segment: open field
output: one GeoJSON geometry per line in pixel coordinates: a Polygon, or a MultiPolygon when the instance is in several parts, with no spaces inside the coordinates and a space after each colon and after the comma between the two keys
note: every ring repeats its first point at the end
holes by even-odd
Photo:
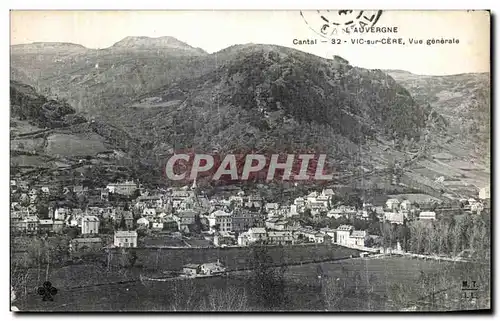
{"type": "MultiPolygon", "coordinates": [[[[137,255],[137,261],[135,265],[150,269],[167,270],[180,270],[184,264],[195,263],[216,262],[219,258],[226,266],[229,270],[248,268],[251,264],[253,259],[251,249],[239,247],[228,247],[226,248],[161,248],[157,249],[153,248],[138,248],[134,250],[137,255]]],[[[275,262],[280,262],[287,264],[316,260],[319,261],[345,258],[359,255],[359,251],[333,244],[329,245],[319,244],[310,244],[306,245],[300,245],[277,247],[269,247],[268,252],[275,262]]],[[[119,265],[127,254],[117,251],[112,254],[112,264],[119,265]]]]}
{"type": "MultiPolygon", "coordinates": [[[[393,298],[391,292],[395,285],[410,289],[416,289],[420,285],[419,277],[421,272],[430,273],[440,271],[449,290],[445,295],[460,308],[470,308],[467,301],[459,302],[456,297],[461,295],[460,286],[463,279],[473,277],[468,266],[462,263],[427,261],[398,257],[387,257],[383,258],[353,259],[317,264],[307,264],[289,267],[285,275],[285,290],[288,309],[301,310],[324,310],[324,299],[321,294],[321,287],[317,277],[319,265],[322,269],[324,278],[332,278],[346,283],[347,287],[340,301],[340,310],[364,310],[370,308],[374,310],[389,310],[386,304],[388,298],[393,298]],[[373,288],[373,292],[363,300],[357,299],[356,289],[373,288]],[[356,274],[360,275],[360,281],[355,284],[356,274]]],[[[251,283],[249,272],[239,272],[224,277],[166,282],[155,282],[146,286],[139,282],[135,282],[101,285],[84,285],[68,287],[58,283],[58,277],[67,279],[68,275],[51,274],[49,278],[59,290],[53,302],[43,302],[39,296],[29,293],[25,301],[16,303],[21,310],[112,311],[122,310],[135,311],[158,310],[206,310],[205,299],[220,289],[246,301],[242,305],[246,309],[259,310],[258,306],[253,305],[252,300],[249,296],[251,283]]],[[[409,291],[407,301],[410,306],[418,299],[419,293],[409,291]]],[[[480,284],[479,295],[485,298],[490,296],[484,284],[480,284]]],[[[85,275],[91,278],[93,268],[87,267],[85,275]]]]}
{"type": "Polygon", "coordinates": [[[107,150],[103,143],[97,136],[93,138],[81,138],[75,135],[61,134],[52,134],[47,139],[46,153],[52,155],[56,154],[63,156],[79,156],[94,155],[98,153],[103,152],[107,150]]]}

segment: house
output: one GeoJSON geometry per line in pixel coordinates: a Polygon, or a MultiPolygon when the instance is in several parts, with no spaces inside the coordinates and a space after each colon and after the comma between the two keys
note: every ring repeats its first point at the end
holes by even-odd
{"type": "Polygon", "coordinates": [[[243,232],[238,235],[238,238],[237,242],[238,246],[248,246],[250,244],[249,239],[249,233],[247,232],[243,232]]]}
{"type": "Polygon", "coordinates": [[[256,219],[256,215],[253,213],[247,210],[236,210],[233,212],[232,219],[232,231],[236,232],[240,232],[247,231],[249,228],[254,226],[256,219]]]}
{"type": "Polygon", "coordinates": [[[82,225],[82,218],[84,215],[84,214],[82,210],[78,208],[75,208],[71,210],[70,214],[69,216],[68,214],[64,220],[68,226],[75,227],[81,227],[82,225]]]}
{"type": "Polygon", "coordinates": [[[410,211],[412,209],[412,205],[411,201],[407,200],[403,200],[400,205],[401,210],[410,211]]]}
{"type": "Polygon", "coordinates": [[[250,243],[261,242],[265,242],[267,239],[267,233],[265,229],[266,228],[258,227],[253,227],[248,230],[248,239],[250,243]]]}
{"type": "Polygon", "coordinates": [[[269,231],[267,234],[267,239],[269,243],[282,245],[289,244],[293,244],[294,241],[292,232],[290,231],[269,231]]]}
{"type": "Polygon", "coordinates": [[[225,267],[221,264],[219,260],[217,262],[211,263],[205,263],[200,265],[200,273],[206,275],[211,275],[224,273],[226,271],[225,267]]]}
{"type": "Polygon", "coordinates": [[[208,218],[209,222],[209,225],[211,230],[215,230],[217,229],[221,232],[227,232],[232,231],[232,214],[230,213],[225,212],[221,210],[217,210],[217,211],[211,213],[208,218]]]}
{"type": "Polygon", "coordinates": [[[97,206],[93,206],[91,207],[87,207],[86,211],[85,212],[87,216],[91,216],[102,217],[105,211],[105,209],[97,206]]]}
{"type": "Polygon", "coordinates": [[[490,199],[490,188],[491,187],[487,186],[482,188],[479,190],[478,198],[482,200],[489,199],[490,199]]]}
{"type": "Polygon", "coordinates": [[[300,237],[310,242],[315,242],[315,239],[316,231],[313,230],[309,228],[300,228],[296,231],[295,232],[295,238],[300,239],[300,237]]]}
{"type": "Polygon", "coordinates": [[[317,196],[318,198],[318,193],[314,191],[312,192],[308,195],[307,195],[306,199],[307,203],[309,203],[316,202],[317,196]]]}
{"type": "Polygon", "coordinates": [[[60,220],[54,220],[53,223],[53,232],[56,233],[62,233],[62,232],[64,225],[64,221],[60,220]]]}
{"type": "Polygon", "coordinates": [[[158,231],[163,230],[165,225],[164,226],[164,222],[158,221],[154,221],[156,222],[153,222],[151,226],[152,230],[158,231]]]}
{"type": "Polygon", "coordinates": [[[16,183],[17,187],[22,190],[25,191],[29,189],[29,183],[27,181],[23,180],[17,180],[16,183]]]}
{"type": "Polygon", "coordinates": [[[186,264],[185,266],[184,264],[182,271],[184,275],[189,276],[195,276],[201,274],[201,269],[200,264],[186,264]]]}
{"type": "Polygon", "coordinates": [[[137,238],[138,236],[136,231],[115,231],[114,238],[114,246],[117,247],[121,247],[128,248],[137,247],[137,238]]]}
{"type": "Polygon", "coordinates": [[[287,221],[282,219],[280,220],[274,224],[274,229],[279,231],[288,230],[289,230],[290,226],[290,223],[287,221]]]}
{"type": "Polygon", "coordinates": [[[278,217],[271,217],[265,221],[265,224],[266,228],[271,229],[275,229],[276,227],[276,223],[280,221],[282,219],[278,217]]]}
{"type": "Polygon", "coordinates": [[[348,244],[349,246],[360,247],[364,247],[365,245],[365,240],[367,236],[367,235],[366,231],[357,230],[353,230],[349,238],[348,244]]]}
{"type": "Polygon", "coordinates": [[[395,210],[399,209],[400,203],[401,202],[397,199],[393,198],[386,200],[386,208],[390,210],[395,210]]]}
{"type": "Polygon", "coordinates": [[[170,200],[172,204],[173,208],[179,208],[182,203],[193,195],[192,191],[182,190],[174,190],[170,196],[170,200]]]}
{"type": "Polygon", "coordinates": [[[125,228],[129,230],[133,229],[134,223],[134,218],[132,212],[131,212],[127,210],[117,210],[115,216],[115,224],[121,227],[122,221],[124,222],[125,226],[121,228],[125,228]]]}
{"type": "Polygon", "coordinates": [[[250,207],[248,208],[255,207],[256,209],[260,209],[262,208],[263,200],[261,196],[257,195],[249,195],[247,201],[245,204],[245,207],[250,207]]]}
{"type": "Polygon", "coordinates": [[[65,220],[65,224],[70,227],[81,227],[81,221],[82,217],[80,216],[68,215],[65,220]]]}
{"type": "Polygon", "coordinates": [[[143,217],[142,217],[137,220],[137,226],[140,227],[145,228],[149,228],[150,224],[149,220],[147,218],[143,217]]]}
{"type": "Polygon", "coordinates": [[[213,239],[213,242],[215,246],[223,246],[232,245],[238,242],[236,240],[234,235],[228,233],[230,232],[215,232],[213,239]]]}
{"type": "Polygon", "coordinates": [[[174,218],[176,219],[179,231],[189,232],[189,225],[194,224],[196,220],[196,216],[199,214],[196,211],[192,210],[183,210],[185,211],[180,211],[174,218]]]}
{"type": "Polygon", "coordinates": [[[334,241],[335,237],[335,230],[327,227],[325,228],[321,228],[320,231],[322,233],[325,235],[326,235],[330,236],[334,241]]]}
{"type": "Polygon", "coordinates": [[[325,241],[324,236],[326,235],[324,234],[319,232],[314,235],[314,242],[317,243],[324,243],[325,241]]]}
{"type": "Polygon", "coordinates": [[[336,195],[335,194],[333,190],[331,189],[323,189],[322,193],[320,194],[323,196],[325,196],[329,198],[329,199],[334,198],[332,197],[336,195]]]}
{"type": "Polygon", "coordinates": [[[43,220],[39,220],[39,232],[44,233],[46,233],[53,232],[53,228],[54,222],[52,219],[41,219],[43,220]]]}
{"type": "Polygon", "coordinates": [[[114,183],[108,184],[106,188],[112,193],[114,194],[118,194],[127,196],[131,196],[137,189],[138,187],[136,183],[132,181],[125,181],[127,182],[118,183],[114,183]]]}
{"type": "Polygon", "coordinates": [[[351,233],[354,229],[354,227],[350,225],[340,225],[336,230],[336,243],[342,245],[348,245],[349,243],[349,236],[350,238],[351,233]]]}
{"type": "Polygon", "coordinates": [[[265,210],[269,215],[273,215],[277,212],[279,208],[279,204],[277,203],[266,203],[264,208],[265,210]]]}
{"type": "Polygon", "coordinates": [[[146,217],[155,217],[156,215],[156,209],[154,208],[150,208],[147,207],[143,208],[143,210],[142,215],[146,217]]]}
{"type": "Polygon", "coordinates": [[[75,185],[77,186],[73,186],[73,192],[77,195],[82,195],[87,193],[88,191],[88,187],[84,187],[83,185],[75,185]]]}
{"type": "Polygon", "coordinates": [[[383,206],[376,206],[372,209],[375,211],[377,218],[383,218],[385,211],[383,206]]]}
{"type": "Polygon", "coordinates": [[[117,220],[116,219],[116,208],[109,206],[111,207],[106,207],[102,210],[104,210],[102,214],[102,218],[107,219],[117,220]]]}
{"type": "Polygon", "coordinates": [[[71,240],[69,246],[69,250],[72,252],[81,252],[98,251],[102,249],[103,245],[102,239],[97,237],[95,238],[76,238],[71,240]]]}
{"type": "Polygon", "coordinates": [[[109,202],[109,190],[106,188],[102,188],[104,189],[101,189],[100,195],[100,199],[107,202],[108,200],[109,202]]]}
{"type": "Polygon", "coordinates": [[[29,192],[28,194],[30,202],[31,203],[35,203],[38,197],[38,191],[34,188],[32,188],[29,192]]]}
{"type": "Polygon", "coordinates": [[[420,211],[419,218],[421,220],[436,220],[436,213],[432,211],[422,211],[421,213],[420,211]]]}
{"type": "Polygon", "coordinates": [[[303,197],[299,197],[294,200],[294,205],[298,207],[297,208],[301,209],[301,208],[305,207],[305,199],[303,197]]]}
{"type": "Polygon", "coordinates": [[[362,206],[363,210],[370,211],[370,210],[374,210],[374,207],[372,203],[367,202],[363,202],[362,206]]]}
{"type": "Polygon", "coordinates": [[[244,200],[242,196],[243,195],[231,195],[229,198],[229,202],[233,204],[237,207],[242,207],[243,205],[244,200]]]}
{"type": "Polygon", "coordinates": [[[313,211],[317,213],[324,212],[328,211],[328,201],[326,200],[322,200],[324,201],[319,200],[319,196],[318,199],[312,202],[310,202],[308,203],[308,207],[313,211]]]}
{"type": "Polygon", "coordinates": [[[338,219],[345,216],[343,215],[345,215],[343,211],[337,208],[333,208],[335,209],[331,209],[327,214],[327,217],[330,218],[334,217],[332,218],[338,219]]]}
{"type": "Polygon", "coordinates": [[[81,232],[83,235],[88,234],[98,234],[99,230],[100,221],[99,220],[96,216],[84,216],[82,219],[81,228],[81,232]]]}
{"type": "MultiPolygon", "coordinates": [[[[168,215],[160,219],[163,221],[163,229],[169,230],[173,230],[177,231],[179,227],[179,225],[173,215],[168,215]]],[[[181,225],[182,228],[185,225],[181,225]]]]}
{"type": "Polygon", "coordinates": [[[34,234],[38,232],[39,228],[39,218],[36,216],[28,216],[23,220],[24,222],[25,232],[29,234],[34,234]]]}
{"type": "Polygon", "coordinates": [[[478,202],[471,204],[470,207],[471,212],[479,214],[484,210],[484,206],[481,202],[478,202]]]}
{"type": "Polygon", "coordinates": [[[154,208],[163,207],[165,204],[163,197],[160,195],[148,196],[150,195],[142,195],[137,198],[136,202],[135,207],[141,209],[148,207],[149,208],[154,208]]]}
{"type": "Polygon", "coordinates": [[[290,208],[288,212],[285,216],[288,217],[298,216],[299,214],[297,207],[297,205],[290,205],[290,208]]]}
{"type": "Polygon", "coordinates": [[[385,212],[384,215],[384,220],[389,222],[392,224],[398,224],[400,225],[404,223],[404,213],[402,212],[385,212]]]}

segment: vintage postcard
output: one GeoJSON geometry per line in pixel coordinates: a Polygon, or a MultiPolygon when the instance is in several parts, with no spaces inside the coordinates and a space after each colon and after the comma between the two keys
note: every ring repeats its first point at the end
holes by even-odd
{"type": "Polygon", "coordinates": [[[161,311],[332,311],[491,311],[490,11],[309,10],[297,11],[14,11],[10,12],[10,250],[11,311],[161,311]]]}

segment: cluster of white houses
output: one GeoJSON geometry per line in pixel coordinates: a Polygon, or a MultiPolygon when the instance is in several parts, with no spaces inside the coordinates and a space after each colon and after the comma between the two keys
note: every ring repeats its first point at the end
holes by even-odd
{"type": "MultiPolygon", "coordinates": [[[[292,218],[308,211],[313,217],[322,216],[333,218],[354,218],[368,220],[373,213],[381,220],[396,224],[403,224],[405,220],[414,219],[431,221],[437,219],[434,211],[421,209],[416,202],[407,199],[389,198],[383,206],[375,206],[365,202],[361,208],[345,205],[338,205],[334,202],[335,192],[331,189],[324,189],[320,192],[314,191],[305,196],[296,198],[286,205],[273,202],[265,202],[259,195],[246,195],[240,189],[228,196],[210,198],[196,193],[196,182],[189,188],[148,191],[142,190],[135,182],[112,183],[100,191],[97,196],[101,202],[83,209],[61,207],[49,209],[48,219],[39,219],[36,205],[40,193],[50,193],[50,187],[29,190],[22,184],[20,201],[11,203],[11,225],[12,231],[26,234],[51,233],[62,233],[65,227],[79,228],[82,237],[72,242],[74,249],[86,244],[98,244],[96,236],[100,233],[103,222],[110,222],[123,230],[115,232],[113,245],[117,247],[137,247],[137,230],[159,231],[165,230],[189,233],[195,224],[209,227],[209,232],[215,245],[236,244],[243,246],[258,242],[274,244],[293,244],[299,242],[334,243],[341,245],[358,247],[363,246],[367,236],[365,231],[358,231],[349,225],[342,225],[335,229],[326,229],[314,230],[309,227],[302,227],[292,218]],[[110,194],[118,194],[130,197],[139,189],[140,195],[131,204],[110,206],[110,194]]],[[[462,200],[465,205],[464,210],[478,214],[483,208],[483,200],[489,198],[489,189],[479,192],[479,202],[474,199],[462,200]]],[[[87,188],[75,186],[73,192],[79,194],[90,193],[87,188]]]]}
{"type": "Polygon", "coordinates": [[[246,246],[257,243],[282,245],[293,244],[300,242],[307,242],[331,244],[336,244],[351,247],[364,247],[368,236],[366,231],[356,230],[350,225],[340,225],[337,229],[323,228],[318,231],[308,228],[297,227],[285,230],[272,230],[257,227],[251,228],[246,232],[242,233],[238,236],[238,246],[246,246]]]}

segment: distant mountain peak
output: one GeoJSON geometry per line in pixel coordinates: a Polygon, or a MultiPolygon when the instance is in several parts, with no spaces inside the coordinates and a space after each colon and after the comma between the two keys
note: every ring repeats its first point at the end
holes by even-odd
{"type": "Polygon", "coordinates": [[[403,74],[414,75],[413,73],[405,70],[397,69],[388,69],[384,70],[385,72],[390,73],[398,73],[403,74]]]}
{"type": "Polygon", "coordinates": [[[185,50],[192,51],[202,54],[207,54],[204,50],[200,48],[196,48],[189,45],[188,44],[170,36],[155,37],[139,36],[128,36],[123,39],[115,43],[111,48],[132,49],[156,49],[160,48],[179,49],[185,50]]]}
{"type": "Polygon", "coordinates": [[[67,42],[32,42],[34,43],[12,45],[11,48],[12,50],[31,51],[38,51],[42,50],[46,51],[57,50],[64,50],[75,51],[79,52],[87,50],[87,48],[80,44],[71,43],[67,42]]]}

